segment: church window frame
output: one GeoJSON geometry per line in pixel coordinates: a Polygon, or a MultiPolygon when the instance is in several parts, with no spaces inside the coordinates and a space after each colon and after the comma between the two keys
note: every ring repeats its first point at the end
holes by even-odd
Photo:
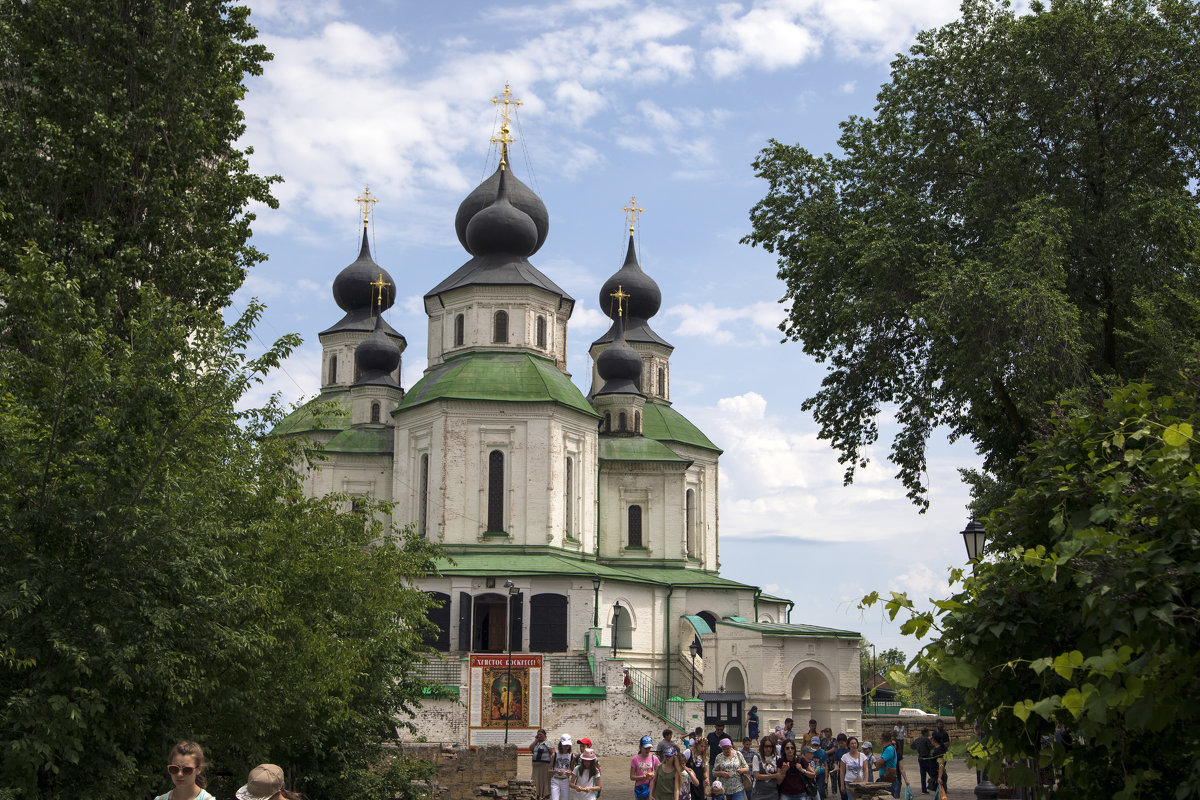
{"type": "Polygon", "coordinates": [[[546,349],[547,345],[547,323],[544,315],[539,315],[536,320],[535,325],[535,338],[536,346],[541,349],[546,349]]]}
{"type": "Polygon", "coordinates": [[[453,341],[455,347],[460,347],[464,345],[465,341],[465,315],[460,313],[455,316],[454,322],[453,341]]]}
{"type": "Polygon", "coordinates": [[[641,433],[642,427],[642,419],[640,411],[634,411],[634,427],[633,429],[635,433],[641,433]]]}
{"type": "Polygon", "coordinates": [[[657,368],[658,384],[658,392],[659,396],[665,399],[667,395],[666,378],[665,368],[661,367],[657,368]]]}
{"type": "Polygon", "coordinates": [[[429,479],[430,458],[428,453],[422,453],[420,459],[418,493],[418,507],[417,512],[418,533],[423,537],[428,536],[428,523],[429,479]]]}
{"type": "Polygon", "coordinates": [[[623,432],[627,431],[627,417],[626,412],[622,411],[618,413],[618,431],[623,432]]]}
{"type": "Polygon", "coordinates": [[[699,553],[696,533],[695,502],[696,493],[694,488],[687,488],[685,495],[685,531],[686,553],[688,558],[699,558],[699,553]]]}
{"type": "Polygon", "coordinates": [[[639,504],[630,504],[627,509],[627,548],[644,548],[643,531],[643,507],[639,504]]]}
{"type": "Polygon", "coordinates": [[[503,310],[497,310],[494,315],[493,322],[493,343],[508,343],[509,339],[509,319],[507,311],[503,310]]]}
{"type": "Polygon", "coordinates": [[[379,424],[381,421],[381,405],[379,401],[375,401],[371,403],[370,412],[370,424],[379,424]]]}
{"type": "Polygon", "coordinates": [[[606,411],[604,415],[604,430],[609,433],[612,429],[611,413],[606,411]]]}
{"type": "Polygon", "coordinates": [[[567,539],[574,539],[574,478],[573,471],[574,459],[569,455],[565,461],[564,500],[564,534],[567,539]]]}
{"type": "Polygon", "coordinates": [[[499,449],[492,449],[488,454],[487,495],[487,533],[505,533],[504,519],[505,505],[504,499],[505,483],[505,452],[499,449]]]}
{"type": "Polygon", "coordinates": [[[332,354],[329,360],[329,384],[337,384],[337,358],[336,354],[332,354]]]}

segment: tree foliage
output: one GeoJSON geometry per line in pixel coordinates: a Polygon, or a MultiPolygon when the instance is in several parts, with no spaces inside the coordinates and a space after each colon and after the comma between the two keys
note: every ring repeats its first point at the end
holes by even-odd
{"type": "Polygon", "coordinates": [[[0,195],[10,216],[8,232],[0,239],[0,263],[14,264],[25,245],[34,242],[59,263],[102,312],[120,320],[138,301],[138,286],[148,283],[185,306],[216,310],[224,306],[261,254],[247,244],[253,215],[245,212],[248,199],[272,205],[268,179],[250,172],[245,152],[233,146],[245,129],[238,103],[244,95],[243,75],[258,75],[270,57],[248,21],[249,9],[218,0],[183,2],[176,0],[64,0],[60,2],[5,2],[0,7],[0,195]]]}
{"type": "Polygon", "coordinates": [[[427,598],[411,581],[433,567],[434,550],[420,538],[381,527],[387,508],[368,506],[358,515],[336,499],[306,499],[294,465],[305,456],[298,443],[265,436],[278,410],[236,411],[243,394],[299,342],[289,335],[254,359],[245,354],[259,306],[225,326],[218,312],[258,254],[248,244],[251,200],[266,200],[267,180],[250,174],[231,141],[241,130],[242,77],[265,59],[243,10],[218,2],[65,2],[0,5],[5,70],[0,107],[0,364],[0,693],[0,784],[17,796],[145,797],[168,786],[162,761],[175,740],[196,739],[206,747],[217,795],[230,796],[256,762],[284,765],[294,787],[323,798],[392,796],[405,792],[420,768],[389,756],[397,715],[412,713],[423,688],[411,668],[427,652],[421,641],[427,598]]]}
{"type": "Polygon", "coordinates": [[[889,455],[913,501],[925,505],[925,448],[935,426],[972,441],[983,455],[986,474],[975,477],[977,494],[993,503],[1011,488],[1011,462],[1038,433],[1046,403],[1069,393],[1103,398],[1107,387],[1128,379],[1149,379],[1164,387],[1178,385],[1179,368],[1195,367],[1198,357],[1200,208],[1195,194],[1200,158],[1200,6],[1186,0],[1063,0],[1021,16],[995,0],[964,0],[961,20],[921,34],[910,52],[895,59],[872,118],[853,117],[841,124],[840,155],[817,156],[800,146],[771,142],[753,164],[770,188],[751,213],[753,232],[743,240],[776,254],[789,310],[782,331],[829,368],[820,390],[805,402],[847,466],[848,483],[878,437],[880,412],[893,409],[898,428],[889,455]]]}
{"type": "MultiPolygon", "coordinates": [[[[1174,395],[1157,396],[1145,383],[1119,388],[1100,410],[1059,405],[1050,437],[1035,446],[1021,473],[1021,488],[988,519],[988,556],[961,578],[961,590],[931,613],[913,613],[902,628],[918,636],[935,629],[941,638],[925,647],[914,662],[963,690],[957,712],[988,727],[992,776],[1000,778],[1000,756],[1063,768],[1069,797],[1200,797],[1200,695],[1194,678],[1200,671],[1196,635],[1200,621],[1200,386],[1174,395]],[[1060,722],[1078,738],[1074,748],[1044,744],[1060,722]]],[[[914,606],[906,596],[896,594],[886,604],[893,617],[914,606]]],[[[1030,768],[1007,771],[1007,780],[1030,783],[1035,779],[1030,768]]]]}

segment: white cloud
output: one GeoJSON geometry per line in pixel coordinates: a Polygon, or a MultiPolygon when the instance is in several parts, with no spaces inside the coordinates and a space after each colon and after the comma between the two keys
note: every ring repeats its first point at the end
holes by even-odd
{"type": "Polygon", "coordinates": [[[741,307],[720,307],[712,303],[675,305],[665,309],[662,313],[667,318],[676,318],[680,321],[673,331],[676,335],[701,337],[710,342],[721,344],[748,343],[759,345],[777,342],[778,325],[785,315],[778,303],[759,302],[741,307]]]}
{"type": "Polygon", "coordinates": [[[577,80],[570,80],[559,83],[555,90],[555,97],[558,105],[562,107],[574,126],[581,125],[606,107],[607,103],[606,99],[598,92],[586,89],[577,80]]]}
{"type": "Polygon", "coordinates": [[[844,83],[839,87],[839,91],[846,94],[851,94],[855,91],[856,87],[856,80],[851,80],[844,83]]]}
{"type": "Polygon", "coordinates": [[[799,64],[819,51],[820,43],[811,30],[798,22],[796,12],[785,7],[777,7],[772,4],[753,8],[743,14],[738,4],[723,4],[717,8],[719,19],[705,28],[706,34],[721,45],[709,51],[709,69],[718,77],[727,77],[748,68],[755,67],[770,71],[799,64]]]}

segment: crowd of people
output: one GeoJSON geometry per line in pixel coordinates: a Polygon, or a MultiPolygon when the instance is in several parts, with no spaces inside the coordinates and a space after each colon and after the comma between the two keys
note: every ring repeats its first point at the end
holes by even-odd
{"type": "MultiPolygon", "coordinates": [[[[904,760],[905,725],[881,733],[879,754],[872,743],[844,733],[834,735],[830,727],[818,731],[817,720],[809,720],[808,731],[798,736],[791,718],[760,738],[746,736],[737,746],[720,723],[706,735],[701,727],[677,737],[674,729],[666,728],[657,742],[649,735],[643,735],[630,762],[628,779],[633,783],[635,800],[835,800],[855,800],[857,790],[869,783],[885,782],[894,798],[916,793],[909,781],[904,760]]],[[[557,746],[551,745],[543,728],[531,744],[534,788],[538,800],[595,800],[601,788],[600,764],[591,740],[579,738],[577,753],[570,734],[560,735],[557,746]]],[[[920,794],[938,794],[945,786],[945,759],[951,738],[939,718],[933,731],[925,728],[911,746],[918,760],[920,794]]],[[[752,706],[747,719],[747,733],[758,734],[757,708],[752,706]]]]}

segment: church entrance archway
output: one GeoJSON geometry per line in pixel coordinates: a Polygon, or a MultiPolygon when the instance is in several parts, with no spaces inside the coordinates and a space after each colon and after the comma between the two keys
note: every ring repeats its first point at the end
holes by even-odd
{"type": "Polygon", "coordinates": [[[738,667],[734,666],[729,668],[723,683],[723,691],[729,693],[745,693],[746,689],[745,680],[743,673],[738,667]]]}
{"type": "Polygon", "coordinates": [[[831,689],[828,679],[822,671],[814,667],[807,667],[799,671],[793,679],[791,688],[792,696],[792,716],[795,722],[795,730],[806,731],[808,719],[816,719],[819,727],[829,726],[837,729],[832,720],[831,689]]]}
{"type": "Polygon", "coordinates": [[[474,597],[472,621],[472,651],[483,653],[503,653],[506,647],[505,632],[507,621],[507,604],[504,596],[497,594],[485,594],[474,597]]]}
{"type": "MultiPolygon", "coordinates": [[[[707,611],[700,611],[695,614],[705,621],[711,631],[715,632],[717,616],[711,612],[707,611]]],[[[694,643],[696,646],[696,653],[697,657],[703,658],[704,654],[702,641],[700,635],[694,636],[694,643]]]]}

